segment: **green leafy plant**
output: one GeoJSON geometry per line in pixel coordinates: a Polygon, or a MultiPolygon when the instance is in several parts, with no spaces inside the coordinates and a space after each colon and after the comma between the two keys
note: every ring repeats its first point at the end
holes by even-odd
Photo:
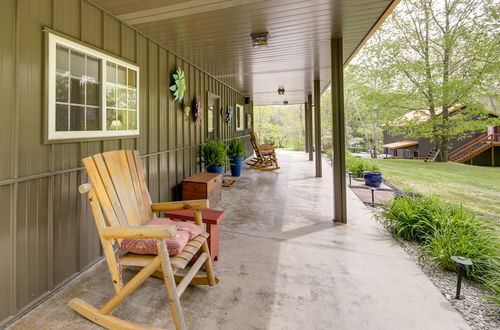
{"type": "Polygon", "coordinates": [[[229,157],[240,157],[244,155],[245,143],[242,139],[234,139],[229,142],[228,147],[228,152],[227,152],[229,157]]]}
{"type": "Polygon", "coordinates": [[[226,157],[227,149],[225,144],[220,141],[212,140],[207,140],[203,146],[201,151],[202,159],[206,168],[213,166],[225,166],[230,164],[226,162],[226,157]]]}
{"type": "Polygon", "coordinates": [[[355,177],[362,177],[365,170],[366,171],[379,171],[379,167],[374,163],[368,159],[366,159],[355,157],[351,154],[346,152],[346,169],[351,172],[352,172],[355,177]]]}
{"type": "Polygon", "coordinates": [[[186,89],[185,76],[184,72],[179,68],[177,68],[176,73],[173,74],[174,82],[174,84],[169,88],[171,92],[172,91],[175,98],[174,100],[180,102],[182,102],[184,95],[186,89]]]}
{"type": "Polygon", "coordinates": [[[484,298],[488,300],[493,304],[500,306],[500,242],[498,229],[493,225],[477,219],[473,212],[457,204],[442,202],[438,197],[420,197],[402,196],[384,206],[381,214],[384,223],[395,235],[407,240],[420,242],[423,254],[444,270],[456,271],[457,264],[451,260],[451,256],[461,256],[471,260],[474,265],[465,267],[465,276],[472,280],[483,284],[492,293],[484,298]]]}

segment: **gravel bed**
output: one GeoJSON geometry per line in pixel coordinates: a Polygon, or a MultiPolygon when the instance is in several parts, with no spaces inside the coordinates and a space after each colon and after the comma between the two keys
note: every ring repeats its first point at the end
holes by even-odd
{"type": "MultiPolygon", "coordinates": [[[[430,260],[421,256],[420,247],[418,243],[406,241],[393,236],[415,263],[417,263],[427,276],[440,291],[449,302],[463,317],[472,329],[477,330],[496,330],[500,329],[500,316],[488,316],[491,315],[496,315],[500,314],[499,308],[495,305],[489,304],[487,300],[480,298],[489,294],[487,290],[480,285],[462,278],[461,296],[464,298],[459,300],[454,299],[455,295],[457,279],[456,273],[445,271],[438,267],[430,260]]],[[[371,208],[377,214],[379,210],[371,208]]]]}

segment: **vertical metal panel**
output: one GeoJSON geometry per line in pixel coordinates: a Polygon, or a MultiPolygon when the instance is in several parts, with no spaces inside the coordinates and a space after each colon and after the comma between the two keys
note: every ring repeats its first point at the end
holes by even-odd
{"type": "Polygon", "coordinates": [[[41,144],[43,127],[42,118],[42,101],[43,53],[40,30],[42,25],[49,25],[51,21],[51,7],[49,1],[18,1],[17,21],[18,33],[18,48],[17,57],[19,64],[16,84],[20,131],[19,138],[19,148],[18,175],[22,176],[49,171],[49,146],[41,144]]]}
{"type": "MultiPolygon", "coordinates": [[[[166,92],[168,96],[167,101],[168,99],[168,124],[167,128],[168,132],[168,148],[173,149],[177,146],[176,137],[177,124],[176,119],[176,106],[170,91],[167,90],[166,92]]],[[[167,76],[168,74],[167,85],[170,85],[172,81],[171,76],[174,71],[175,71],[176,67],[176,59],[174,55],[168,52],[167,76]]]]}
{"type": "MultiPolygon", "coordinates": [[[[81,7],[81,1],[53,0],[52,6],[50,5],[50,1],[31,1],[32,3],[39,2],[43,7],[48,8],[53,8],[53,28],[58,31],[60,31],[72,37],[76,38],[80,38],[80,23],[81,17],[80,13],[81,7]]],[[[23,1],[18,1],[19,2],[25,2],[23,1]]]]}
{"type": "MultiPolygon", "coordinates": [[[[13,141],[13,136],[14,110],[14,86],[13,81],[15,81],[15,68],[14,64],[15,60],[15,28],[15,4],[14,0],[5,0],[0,2],[0,12],[1,14],[0,25],[0,115],[2,119],[0,122],[0,157],[3,159],[0,162],[0,180],[11,177],[12,166],[12,162],[4,160],[10,160],[14,148],[13,141]]],[[[2,314],[0,306],[0,319],[2,314]]]]}
{"type": "Polygon", "coordinates": [[[3,270],[0,274],[0,292],[2,292],[0,300],[0,320],[6,318],[13,310],[14,299],[11,295],[11,291],[13,288],[13,274],[12,270],[14,263],[12,246],[15,239],[11,234],[13,230],[10,219],[13,211],[11,208],[13,195],[13,185],[8,185],[4,186],[0,186],[0,208],[2,211],[2,217],[0,223],[0,262],[3,266],[3,270]]]}
{"type": "MultiPolygon", "coordinates": [[[[159,67],[158,62],[159,57],[158,50],[158,46],[154,43],[150,41],[148,44],[148,79],[148,118],[149,122],[148,135],[148,152],[153,153],[158,151],[158,122],[159,118],[158,113],[158,71],[159,67]]],[[[148,186],[152,201],[158,201],[159,190],[158,181],[158,156],[148,157],[148,186]]]]}
{"type": "MultiPolygon", "coordinates": [[[[136,52],[137,56],[136,59],[137,63],[140,67],[140,84],[139,99],[140,109],[148,109],[148,79],[147,75],[148,69],[148,40],[143,36],[139,34],[136,34],[136,52]]],[[[138,148],[141,154],[146,154],[148,151],[148,137],[147,133],[149,124],[147,111],[140,111],[140,131],[141,133],[138,139],[138,148]]]]}

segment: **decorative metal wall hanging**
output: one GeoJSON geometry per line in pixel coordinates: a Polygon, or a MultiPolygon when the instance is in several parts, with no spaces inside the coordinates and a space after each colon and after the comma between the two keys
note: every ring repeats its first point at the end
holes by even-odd
{"type": "Polygon", "coordinates": [[[232,119],[233,112],[233,108],[230,106],[228,106],[226,111],[225,109],[225,112],[222,108],[223,117],[226,123],[229,124],[231,123],[232,119]]]}
{"type": "Polygon", "coordinates": [[[194,119],[195,123],[199,123],[201,121],[202,115],[202,107],[201,103],[198,98],[195,98],[192,103],[192,107],[193,111],[192,110],[193,117],[193,121],[194,119]]]}
{"type": "Polygon", "coordinates": [[[185,76],[184,72],[179,68],[177,68],[176,72],[173,74],[174,84],[169,87],[170,91],[172,91],[175,98],[174,100],[180,102],[182,102],[184,98],[184,94],[186,89],[185,76]]]}
{"type": "Polygon", "coordinates": [[[190,117],[191,113],[191,107],[188,105],[184,105],[184,114],[186,117],[190,117]]]}

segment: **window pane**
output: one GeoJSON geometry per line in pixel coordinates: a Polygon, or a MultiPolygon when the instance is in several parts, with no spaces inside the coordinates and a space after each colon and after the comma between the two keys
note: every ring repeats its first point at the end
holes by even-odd
{"type": "Polygon", "coordinates": [[[127,110],[123,110],[122,109],[118,110],[118,121],[121,122],[117,125],[117,129],[122,130],[127,130],[127,110]]]}
{"type": "Polygon", "coordinates": [[[122,66],[118,66],[118,79],[117,83],[122,85],[125,86],[127,85],[127,72],[126,74],[127,69],[126,68],[122,66]]]}
{"type": "Polygon", "coordinates": [[[137,109],[137,94],[136,90],[133,90],[129,89],[128,92],[128,108],[131,109],[137,109]]]}
{"type": "Polygon", "coordinates": [[[123,108],[127,108],[127,89],[125,88],[118,88],[117,91],[117,107],[123,108]]]}
{"type": "Polygon", "coordinates": [[[135,111],[128,111],[128,130],[133,130],[137,129],[137,112],[135,111]]]}
{"type": "Polygon", "coordinates": [[[106,88],[106,100],[107,106],[111,107],[115,107],[116,105],[116,88],[112,85],[108,84],[106,88]]]}
{"type": "Polygon", "coordinates": [[[98,82],[100,78],[99,71],[99,67],[100,61],[97,59],[91,57],[87,57],[87,71],[86,75],[91,78],[93,78],[92,81],[98,82]]]}
{"type": "Polygon", "coordinates": [[[67,76],[59,75],[61,74],[56,74],[56,101],[63,102],[68,102],[68,93],[69,79],[67,76]]]}
{"type": "Polygon", "coordinates": [[[61,73],[65,73],[69,72],[69,50],[66,48],[57,45],[56,50],[56,68],[57,72],[61,73]]]}
{"type": "Polygon", "coordinates": [[[81,131],[85,130],[85,109],[84,107],[76,106],[71,106],[70,115],[70,131],[81,131]]]}
{"type": "Polygon", "coordinates": [[[56,131],[68,131],[68,105],[61,104],[57,104],[56,107],[56,131]]]}
{"type": "Polygon", "coordinates": [[[84,85],[82,80],[75,78],[71,78],[71,103],[80,104],[84,104],[84,94],[85,96],[84,89],[84,85]]]}
{"type": "Polygon", "coordinates": [[[137,76],[135,71],[130,69],[128,69],[128,86],[131,87],[136,87],[137,85],[137,81],[136,83],[137,76]]]}
{"type": "Polygon", "coordinates": [[[85,56],[82,54],[72,50],[71,53],[71,75],[75,77],[82,77],[85,73],[85,56]]]}
{"type": "Polygon", "coordinates": [[[107,129],[110,130],[116,130],[118,127],[118,122],[116,119],[116,110],[114,109],[107,109],[107,129]]]}
{"type": "Polygon", "coordinates": [[[213,109],[213,105],[210,105],[208,109],[208,131],[211,132],[212,132],[214,127],[213,123],[214,119],[213,117],[214,113],[213,109]]]}
{"type": "Polygon", "coordinates": [[[99,93],[100,88],[100,84],[96,82],[93,82],[87,81],[86,85],[86,93],[87,91],[86,100],[86,104],[89,105],[93,105],[97,106],[100,105],[100,91],[99,93]]]}
{"type": "Polygon", "coordinates": [[[116,81],[116,65],[111,63],[107,63],[106,68],[106,78],[107,82],[115,83],[116,81]]]}
{"type": "Polygon", "coordinates": [[[86,130],[89,131],[101,130],[100,121],[100,109],[98,108],[91,108],[87,107],[86,110],[86,130]]]}

